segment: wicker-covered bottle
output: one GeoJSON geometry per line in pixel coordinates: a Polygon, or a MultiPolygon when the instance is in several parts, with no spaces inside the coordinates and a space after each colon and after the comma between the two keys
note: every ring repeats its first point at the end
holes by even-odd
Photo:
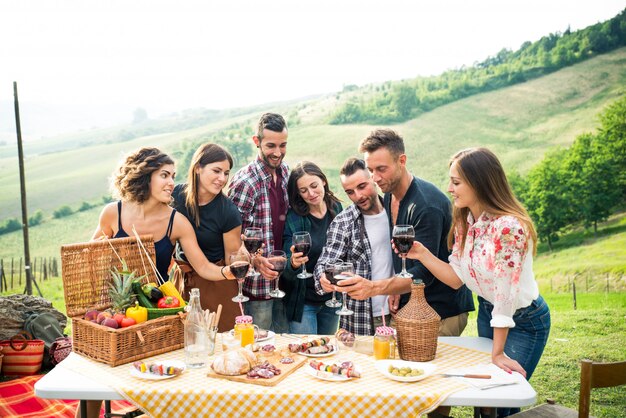
{"type": "Polygon", "coordinates": [[[411,286],[411,296],[409,301],[394,317],[396,323],[397,337],[397,342],[400,358],[407,361],[429,361],[435,358],[440,321],[440,317],[432,307],[427,303],[424,292],[425,285],[422,283],[417,284],[413,283],[411,286]]]}

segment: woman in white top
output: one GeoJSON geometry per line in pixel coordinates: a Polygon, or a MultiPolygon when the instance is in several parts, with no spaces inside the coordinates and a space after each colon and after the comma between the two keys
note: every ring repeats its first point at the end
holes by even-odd
{"type": "MultiPolygon", "coordinates": [[[[407,257],[419,260],[441,281],[454,288],[458,288],[464,284],[478,296],[479,305],[478,320],[478,334],[493,339],[492,362],[508,372],[517,371],[529,379],[539,361],[548,338],[550,326],[550,313],[547,305],[539,293],[532,269],[537,234],[528,213],[514,196],[500,162],[492,152],[484,148],[473,148],[458,152],[451,160],[449,167],[450,182],[448,188],[454,200],[453,219],[448,243],[452,250],[448,264],[435,257],[420,242],[415,242],[407,257]]],[[[498,409],[499,417],[516,412],[498,409]]]]}

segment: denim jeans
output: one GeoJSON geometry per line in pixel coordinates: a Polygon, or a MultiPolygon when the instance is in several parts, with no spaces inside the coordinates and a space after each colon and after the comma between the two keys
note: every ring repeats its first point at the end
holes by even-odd
{"type": "Polygon", "coordinates": [[[296,334],[321,335],[334,335],[338,328],[339,316],[335,314],[336,308],[332,308],[328,307],[323,304],[319,306],[313,305],[305,304],[303,314],[300,322],[294,321],[289,321],[289,332],[296,334]]]}
{"type": "MultiPolygon", "coordinates": [[[[551,324],[550,311],[548,305],[541,296],[540,296],[527,307],[517,310],[513,316],[515,327],[509,329],[504,351],[507,356],[517,361],[523,367],[527,374],[526,379],[530,379],[540,359],[548,339],[551,324]]],[[[490,324],[492,317],[493,304],[478,296],[479,307],[477,323],[479,336],[493,339],[493,330],[490,324]]],[[[519,408],[503,409],[498,408],[498,417],[503,417],[518,412],[519,408]]]]}
{"type": "Polygon", "coordinates": [[[271,330],[277,333],[283,333],[288,332],[289,328],[286,316],[283,300],[282,298],[271,299],[258,301],[249,301],[244,304],[244,310],[246,314],[252,316],[254,324],[262,329],[271,330]]]}

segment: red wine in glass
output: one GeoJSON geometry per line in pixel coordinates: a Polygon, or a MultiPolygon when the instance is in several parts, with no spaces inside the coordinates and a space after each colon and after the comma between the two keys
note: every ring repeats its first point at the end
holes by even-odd
{"type": "Polygon", "coordinates": [[[261,239],[251,238],[246,238],[244,241],[244,245],[246,249],[250,254],[254,254],[255,253],[260,249],[262,245],[262,241],[261,239]]]}
{"type": "MultiPolygon", "coordinates": [[[[335,264],[341,261],[335,262],[330,262],[325,265],[324,273],[328,281],[336,286],[337,282],[334,278],[335,264]]],[[[332,299],[325,302],[326,306],[333,308],[341,307],[341,302],[336,299],[336,293],[333,289],[332,295],[332,299]]]]}
{"type": "Polygon", "coordinates": [[[296,252],[300,252],[303,253],[303,256],[307,256],[310,250],[311,246],[311,244],[309,243],[302,242],[294,244],[296,251],[296,252]]]}
{"type": "Polygon", "coordinates": [[[394,244],[398,250],[399,253],[404,255],[409,252],[413,244],[415,237],[411,235],[394,235],[393,240],[394,244]]]}
{"type": "Polygon", "coordinates": [[[244,280],[249,268],[250,263],[241,261],[238,261],[230,265],[230,269],[233,274],[236,278],[238,280],[244,280]]]}

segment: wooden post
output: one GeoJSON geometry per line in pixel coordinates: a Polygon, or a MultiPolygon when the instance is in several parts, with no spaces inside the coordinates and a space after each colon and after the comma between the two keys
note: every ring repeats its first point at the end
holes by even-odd
{"type": "Polygon", "coordinates": [[[44,257],[43,262],[43,280],[47,280],[48,278],[48,262],[44,257]]]}
{"type": "Polygon", "coordinates": [[[11,289],[13,286],[13,282],[14,266],[14,260],[12,256],[11,261],[11,289]]]}
{"type": "Polygon", "coordinates": [[[609,285],[609,275],[607,272],[606,279],[606,293],[608,294],[610,290],[609,285]]]}
{"type": "Polygon", "coordinates": [[[22,270],[23,272],[22,265],[22,257],[20,257],[19,268],[19,274],[18,283],[21,288],[22,280],[22,270]]]}
{"type": "Polygon", "coordinates": [[[576,310],[577,310],[577,304],[576,291],[576,287],[575,282],[572,283],[573,301],[573,309],[576,310]]]}
{"type": "Polygon", "coordinates": [[[3,260],[1,258],[0,261],[0,292],[4,291],[3,290],[3,282],[2,280],[4,276],[3,260]]]}

